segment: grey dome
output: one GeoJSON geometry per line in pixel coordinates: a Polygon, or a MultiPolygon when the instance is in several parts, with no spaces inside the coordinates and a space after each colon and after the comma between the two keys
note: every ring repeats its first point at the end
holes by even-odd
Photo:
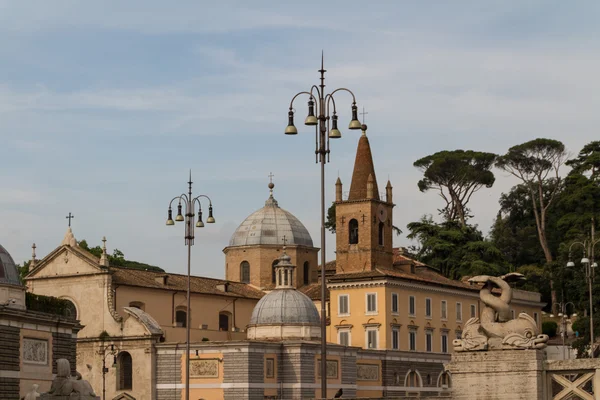
{"type": "Polygon", "coordinates": [[[249,322],[250,325],[270,325],[287,324],[320,325],[320,316],[314,304],[310,298],[304,294],[293,289],[276,289],[264,296],[255,306],[249,322]]]}
{"type": "Polygon", "coordinates": [[[0,245],[0,284],[7,284],[23,286],[19,278],[19,274],[15,263],[11,256],[5,248],[0,245]]]}
{"type": "Polygon", "coordinates": [[[271,194],[264,207],[254,212],[242,222],[230,238],[229,246],[263,245],[266,244],[276,245],[282,243],[282,239],[285,235],[287,245],[298,245],[312,247],[313,243],[312,239],[308,231],[302,223],[291,213],[279,207],[277,202],[271,194]]]}

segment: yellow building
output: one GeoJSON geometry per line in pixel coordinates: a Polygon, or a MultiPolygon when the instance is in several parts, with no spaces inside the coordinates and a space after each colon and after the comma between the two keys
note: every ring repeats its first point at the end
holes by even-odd
{"type": "MultiPolygon", "coordinates": [[[[330,295],[328,341],[371,349],[390,349],[421,352],[450,353],[453,339],[460,337],[464,323],[471,318],[479,316],[479,287],[446,278],[433,269],[406,256],[403,251],[392,247],[392,227],[393,215],[392,186],[388,180],[385,190],[385,200],[380,197],[369,141],[363,124],[363,133],[359,140],[349,195],[344,199],[340,178],[336,183],[336,261],[328,263],[328,287],[330,295]]],[[[538,293],[515,290],[512,303],[514,316],[523,311],[539,322],[542,304],[538,293]]]]}

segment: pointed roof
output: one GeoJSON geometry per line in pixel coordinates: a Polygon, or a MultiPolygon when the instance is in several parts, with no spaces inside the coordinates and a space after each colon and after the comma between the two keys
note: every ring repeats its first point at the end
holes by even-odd
{"type": "Polygon", "coordinates": [[[348,201],[367,199],[367,183],[370,175],[373,177],[373,195],[374,199],[378,200],[380,199],[374,166],[369,141],[366,135],[363,134],[359,139],[350,190],[348,201]]]}

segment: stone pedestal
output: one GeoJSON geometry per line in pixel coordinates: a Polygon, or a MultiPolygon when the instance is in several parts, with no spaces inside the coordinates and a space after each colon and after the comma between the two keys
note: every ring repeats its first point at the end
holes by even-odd
{"type": "Polygon", "coordinates": [[[544,368],[545,352],[538,350],[504,350],[500,351],[468,352],[458,352],[453,354],[451,363],[447,367],[452,375],[452,382],[453,400],[544,400],[545,380],[544,368]]]}

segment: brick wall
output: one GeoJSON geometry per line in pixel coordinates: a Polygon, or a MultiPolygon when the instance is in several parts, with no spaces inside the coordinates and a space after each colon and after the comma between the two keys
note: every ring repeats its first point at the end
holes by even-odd
{"type": "MultiPolygon", "coordinates": [[[[264,383],[264,355],[261,353],[245,352],[243,353],[226,353],[223,355],[224,383],[238,383],[243,384],[250,383],[264,383]]],[[[264,388],[233,387],[224,389],[224,400],[264,400],[264,388]]]]}
{"type": "Polygon", "coordinates": [[[56,361],[59,359],[64,358],[69,361],[72,375],[76,370],[77,361],[76,344],[76,339],[69,334],[66,334],[54,332],[52,335],[53,339],[52,351],[53,355],[52,366],[52,373],[57,374],[57,368],[56,361]]]}
{"type": "MultiPolygon", "coordinates": [[[[158,353],[156,360],[156,380],[157,384],[174,384],[182,382],[181,359],[182,353],[164,354],[158,353]]],[[[181,400],[182,396],[182,390],[173,388],[175,389],[157,389],[157,400],[181,400]]]]}
{"type": "MultiPolygon", "coordinates": [[[[16,327],[0,326],[0,356],[0,371],[19,371],[20,367],[19,363],[20,355],[20,329],[16,327]]],[[[0,378],[0,399],[19,399],[19,379],[15,378],[0,378]]]]}

